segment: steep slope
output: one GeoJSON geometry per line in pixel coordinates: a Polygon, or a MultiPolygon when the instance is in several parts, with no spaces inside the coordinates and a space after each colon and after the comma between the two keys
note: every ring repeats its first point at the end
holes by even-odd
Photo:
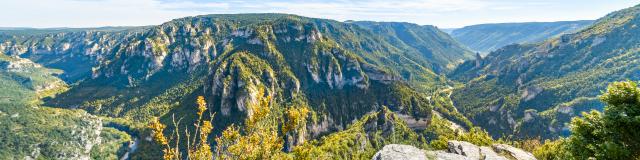
{"type": "Polygon", "coordinates": [[[451,31],[450,35],[461,43],[467,46],[473,50],[485,54],[508,45],[512,44],[531,43],[535,43],[567,33],[572,33],[590,25],[595,21],[589,20],[584,20],[581,21],[542,22],[514,23],[483,24],[468,26],[451,31]]]}
{"type": "Polygon", "coordinates": [[[380,149],[387,144],[404,144],[416,146],[423,148],[427,147],[427,142],[416,133],[397,115],[385,108],[381,108],[380,110],[366,115],[362,118],[356,121],[345,130],[328,135],[319,140],[313,140],[296,147],[292,153],[297,159],[371,159],[376,151],[380,149]]]}
{"type": "Polygon", "coordinates": [[[54,76],[60,74],[61,70],[48,69],[27,59],[7,56],[0,52],[0,90],[0,157],[8,159],[77,159],[88,158],[92,155],[101,155],[106,158],[113,158],[127,149],[123,146],[129,142],[129,135],[111,128],[103,128],[101,119],[84,111],[60,109],[40,106],[39,98],[48,96],[65,90],[67,85],[61,80],[54,76]]]}
{"type": "Polygon", "coordinates": [[[396,22],[381,22],[358,21],[354,22],[350,22],[369,29],[389,42],[394,46],[404,48],[407,50],[418,53],[419,55],[415,57],[426,57],[431,64],[426,64],[429,66],[437,73],[439,73],[452,70],[454,66],[465,60],[474,59],[473,54],[451,37],[434,26],[428,25],[421,26],[416,24],[396,22]]]}
{"type": "MultiPolygon", "coordinates": [[[[411,60],[400,53],[390,52],[398,48],[376,47],[364,47],[363,44],[376,45],[369,38],[374,36],[358,36],[346,30],[355,30],[359,34],[371,34],[353,25],[341,26],[339,22],[284,15],[214,15],[179,19],[151,29],[139,36],[128,37],[129,42],[121,43],[115,54],[108,61],[104,61],[93,71],[93,78],[80,84],[51,102],[58,104],[81,104],[88,110],[115,116],[143,116],[136,112],[148,109],[144,104],[149,103],[150,99],[140,99],[136,102],[129,102],[134,97],[155,97],[177,86],[187,87],[191,89],[182,93],[199,91],[210,96],[222,115],[245,110],[244,103],[251,103],[251,94],[262,88],[266,89],[268,94],[283,100],[303,96],[317,106],[324,104],[328,106],[344,105],[340,99],[334,99],[326,94],[349,96],[367,89],[370,96],[382,95],[383,90],[399,87],[406,88],[400,81],[402,77],[398,76],[390,66],[411,60]],[[93,91],[95,100],[84,103],[82,97],[93,91]],[[124,105],[139,104],[143,107],[116,107],[124,105]],[[109,89],[115,92],[94,92],[96,89],[109,89]],[[350,50],[339,46],[352,46],[350,50]],[[314,90],[309,93],[302,92],[314,90]],[[93,102],[102,104],[89,104],[93,102]]],[[[409,62],[414,68],[413,72],[430,72],[426,67],[409,62]]],[[[369,106],[368,102],[353,102],[357,106],[362,105],[369,106]]],[[[398,103],[402,102],[397,100],[387,103],[398,103]]],[[[345,117],[344,122],[353,120],[345,117]]]]}
{"type": "Polygon", "coordinates": [[[563,35],[538,44],[512,45],[500,49],[481,59],[465,62],[452,73],[451,77],[459,81],[468,82],[464,87],[456,89],[452,96],[456,106],[475,123],[489,130],[494,136],[509,135],[513,134],[519,137],[530,137],[541,136],[545,138],[550,138],[568,134],[567,122],[582,111],[594,109],[602,109],[602,105],[596,98],[608,83],[627,79],[634,80],[640,79],[639,45],[640,25],[640,5],[612,13],[596,21],[594,25],[576,33],[563,35]]]}
{"type": "MultiPolygon", "coordinates": [[[[417,91],[434,90],[449,82],[437,73],[461,58],[468,58],[468,51],[461,49],[449,39],[437,39],[447,36],[436,30],[426,30],[415,34],[436,34],[417,42],[391,36],[380,36],[370,29],[354,24],[282,14],[242,14],[238,15],[209,15],[177,19],[158,26],[135,28],[114,31],[93,30],[21,35],[6,35],[0,49],[9,55],[27,58],[46,66],[63,70],[59,77],[74,84],[68,91],[46,100],[48,105],[69,108],[80,108],[97,115],[123,118],[132,122],[134,128],[143,126],[154,116],[160,117],[163,122],[170,123],[172,116],[183,117],[185,123],[194,120],[194,98],[202,94],[209,103],[208,108],[216,113],[214,124],[216,134],[231,124],[239,125],[244,120],[253,116],[255,112],[251,106],[258,103],[259,97],[268,97],[275,103],[269,108],[277,119],[288,108],[311,108],[313,115],[304,131],[285,133],[292,139],[292,145],[300,144],[306,139],[315,138],[344,128],[367,113],[386,106],[404,117],[429,122],[432,108],[426,95],[417,91]],[[417,44],[433,42],[439,44],[417,44]]],[[[147,141],[142,141],[141,147],[150,146],[147,141]]],[[[140,154],[152,154],[157,152],[145,152],[140,154]]],[[[140,158],[148,155],[132,155],[140,158]]]]}

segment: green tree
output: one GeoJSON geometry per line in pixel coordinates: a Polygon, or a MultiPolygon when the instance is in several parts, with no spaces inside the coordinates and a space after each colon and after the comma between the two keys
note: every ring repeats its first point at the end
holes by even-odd
{"type": "Polygon", "coordinates": [[[561,138],[557,140],[545,140],[544,144],[535,148],[532,152],[536,158],[543,160],[549,160],[554,159],[563,160],[568,159],[572,159],[570,153],[568,153],[566,149],[567,139],[565,138],[561,138]]]}
{"type": "Polygon", "coordinates": [[[618,82],[610,84],[606,92],[601,96],[601,100],[607,104],[603,113],[596,111],[592,111],[588,113],[583,113],[584,118],[573,118],[571,125],[572,135],[570,136],[567,148],[571,152],[573,157],[577,159],[586,159],[590,158],[603,159],[629,159],[640,158],[640,132],[636,131],[640,128],[640,90],[635,82],[628,81],[618,82]]]}

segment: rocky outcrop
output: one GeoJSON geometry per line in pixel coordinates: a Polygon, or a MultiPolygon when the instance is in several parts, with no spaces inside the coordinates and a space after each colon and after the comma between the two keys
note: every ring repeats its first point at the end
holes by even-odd
{"type": "Polygon", "coordinates": [[[67,153],[60,153],[60,156],[65,157],[72,159],[90,159],[90,154],[91,150],[95,145],[99,145],[101,143],[101,139],[100,135],[102,131],[102,120],[95,116],[89,114],[85,114],[86,118],[83,118],[79,126],[75,127],[71,132],[71,133],[75,139],[71,141],[67,142],[62,142],[64,146],[69,146],[69,148],[74,148],[76,149],[71,151],[67,153]]]}
{"type": "Polygon", "coordinates": [[[372,159],[375,160],[422,160],[426,159],[447,160],[506,160],[510,159],[523,160],[536,160],[536,158],[530,153],[514,147],[504,144],[495,144],[491,147],[483,146],[477,146],[468,142],[462,141],[452,141],[448,141],[448,150],[428,151],[423,150],[412,146],[395,144],[386,145],[383,149],[377,152],[372,159]]]}
{"type": "Polygon", "coordinates": [[[445,151],[429,151],[428,150],[427,155],[429,159],[444,160],[473,160],[470,158],[462,155],[451,153],[449,153],[445,151]]]}
{"type": "Polygon", "coordinates": [[[410,115],[403,114],[399,113],[396,113],[400,119],[401,118],[406,123],[408,127],[414,130],[423,130],[427,128],[430,123],[431,119],[427,118],[417,117],[413,117],[410,115]]]}
{"type": "Polygon", "coordinates": [[[83,113],[73,118],[80,118],[74,126],[70,126],[64,130],[61,134],[70,134],[64,141],[46,141],[41,144],[31,146],[32,148],[31,154],[24,157],[24,159],[48,159],[41,156],[44,154],[47,156],[56,157],[53,159],[68,159],[87,160],[91,159],[91,151],[95,146],[99,145],[103,142],[101,135],[103,127],[102,124],[102,120],[98,117],[87,113],[83,113]],[[55,152],[48,153],[41,153],[41,150],[49,150],[56,147],[55,152]]]}
{"type": "Polygon", "coordinates": [[[490,147],[482,146],[480,148],[480,154],[483,155],[485,160],[508,160],[508,159],[498,154],[493,150],[490,147]]]}
{"type": "Polygon", "coordinates": [[[471,159],[482,159],[479,147],[475,145],[468,142],[460,141],[448,141],[448,152],[457,154],[462,155],[471,159]]]}
{"type": "Polygon", "coordinates": [[[383,149],[379,151],[373,156],[372,160],[423,160],[427,159],[426,152],[426,151],[409,145],[391,144],[383,147],[383,149]]]}
{"type": "MultiPolygon", "coordinates": [[[[514,147],[504,144],[494,144],[492,148],[484,146],[477,146],[468,142],[460,141],[448,141],[448,148],[447,152],[451,154],[456,154],[465,157],[465,159],[482,160],[505,160],[509,159],[526,160],[535,160],[536,158],[530,153],[514,147]]],[[[447,159],[452,156],[448,155],[444,156],[444,154],[440,153],[443,156],[437,157],[439,156],[434,157],[437,159],[447,159]]],[[[438,152],[444,152],[442,151],[436,151],[438,152]]]]}
{"type": "Polygon", "coordinates": [[[521,94],[521,98],[525,101],[528,101],[534,99],[537,95],[543,91],[544,90],[540,87],[538,87],[534,86],[534,87],[525,88],[527,89],[521,94]]]}
{"type": "Polygon", "coordinates": [[[13,57],[11,58],[15,60],[12,60],[0,62],[0,68],[9,72],[29,72],[29,69],[32,68],[41,68],[42,66],[38,64],[32,62],[31,60],[18,57],[13,57]]]}

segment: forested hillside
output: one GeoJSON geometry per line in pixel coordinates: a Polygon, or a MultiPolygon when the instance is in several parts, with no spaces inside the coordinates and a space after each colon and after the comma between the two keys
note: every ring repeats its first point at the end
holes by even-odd
{"type": "Polygon", "coordinates": [[[569,135],[568,121],[573,117],[577,116],[583,111],[594,109],[602,110],[603,104],[598,100],[598,96],[610,82],[625,80],[639,80],[638,60],[638,49],[640,30],[637,26],[639,22],[640,7],[637,6],[612,13],[596,21],[594,25],[576,33],[568,34],[536,44],[510,45],[493,52],[481,59],[465,62],[450,74],[450,78],[466,83],[463,87],[457,88],[452,95],[456,107],[476,124],[483,127],[496,137],[500,136],[531,137],[541,136],[545,138],[550,138],[569,135]]]}
{"type": "Polygon", "coordinates": [[[37,158],[64,159],[89,158],[94,157],[115,158],[126,153],[126,144],[131,140],[129,135],[113,128],[103,127],[103,121],[99,117],[91,115],[82,110],[74,110],[60,109],[41,106],[40,98],[50,96],[66,90],[68,86],[65,82],[55,76],[63,71],[44,67],[27,59],[8,56],[0,52],[0,107],[0,157],[10,159],[37,158]]]}
{"type": "MultiPolygon", "coordinates": [[[[81,109],[95,115],[118,119],[112,123],[130,134],[144,136],[149,133],[145,126],[154,117],[159,117],[162,124],[170,124],[174,117],[182,119],[180,126],[196,122],[194,103],[197,96],[204,96],[209,111],[216,114],[212,118],[213,135],[219,135],[227,128],[238,125],[244,131],[247,119],[256,119],[257,126],[251,127],[280,132],[277,136],[285,140],[283,147],[288,150],[308,140],[344,129],[358,119],[385,106],[406,119],[415,119],[418,128],[425,128],[431,118],[433,105],[428,98],[431,92],[445,87],[449,82],[442,76],[443,72],[451,70],[454,65],[470,58],[471,54],[448,36],[433,27],[402,23],[386,23],[379,25],[348,23],[283,14],[240,14],[236,15],[209,15],[176,19],[158,26],[86,29],[58,29],[29,31],[25,29],[3,31],[0,51],[10,57],[21,58],[35,62],[45,67],[59,69],[59,73],[53,75],[72,85],[61,93],[44,99],[45,105],[69,109],[81,109]],[[305,120],[297,127],[285,129],[278,127],[292,123],[291,112],[305,120]],[[268,105],[260,105],[260,99],[266,99],[268,105]],[[256,118],[262,112],[268,113],[266,117],[256,118]],[[376,33],[382,30],[389,30],[386,34],[376,33]]],[[[131,158],[148,158],[160,155],[157,144],[140,140],[139,148],[152,152],[136,152],[131,158]]],[[[451,118],[457,112],[452,111],[445,114],[451,118]]]]}

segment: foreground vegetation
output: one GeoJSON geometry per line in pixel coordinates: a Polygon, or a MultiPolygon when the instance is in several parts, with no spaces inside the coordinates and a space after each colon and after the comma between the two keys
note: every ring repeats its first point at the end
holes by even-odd
{"type": "Polygon", "coordinates": [[[577,117],[572,120],[571,125],[571,136],[554,141],[546,141],[544,145],[534,150],[534,154],[541,159],[588,159],[592,158],[599,159],[618,159],[623,160],[636,159],[640,158],[640,134],[637,130],[640,126],[640,90],[636,82],[628,81],[623,82],[617,82],[610,85],[605,93],[600,98],[606,105],[604,112],[594,111],[583,113],[583,117],[577,117]]]}
{"type": "Polygon", "coordinates": [[[386,107],[377,112],[372,113],[355,122],[345,130],[329,135],[317,140],[301,141],[296,146],[287,146],[291,148],[290,152],[285,152],[288,141],[294,140],[306,132],[307,120],[311,119],[309,109],[305,107],[292,106],[280,113],[273,107],[273,103],[268,96],[259,98],[259,103],[251,105],[252,113],[242,124],[238,125],[233,124],[225,129],[220,136],[215,138],[211,142],[212,118],[213,114],[204,114],[207,109],[203,96],[197,99],[197,118],[192,126],[179,126],[180,123],[173,119],[171,123],[175,129],[166,130],[167,126],[161,122],[157,118],[152,120],[149,127],[156,143],[163,148],[164,159],[211,159],[215,157],[219,159],[309,159],[313,158],[328,159],[368,159],[386,144],[398,143],[426,147],[426,141],[406,125],[403,120],[399,118],[386,107]],[[215,144],[215,149],[209,146],[215,144]]]}

